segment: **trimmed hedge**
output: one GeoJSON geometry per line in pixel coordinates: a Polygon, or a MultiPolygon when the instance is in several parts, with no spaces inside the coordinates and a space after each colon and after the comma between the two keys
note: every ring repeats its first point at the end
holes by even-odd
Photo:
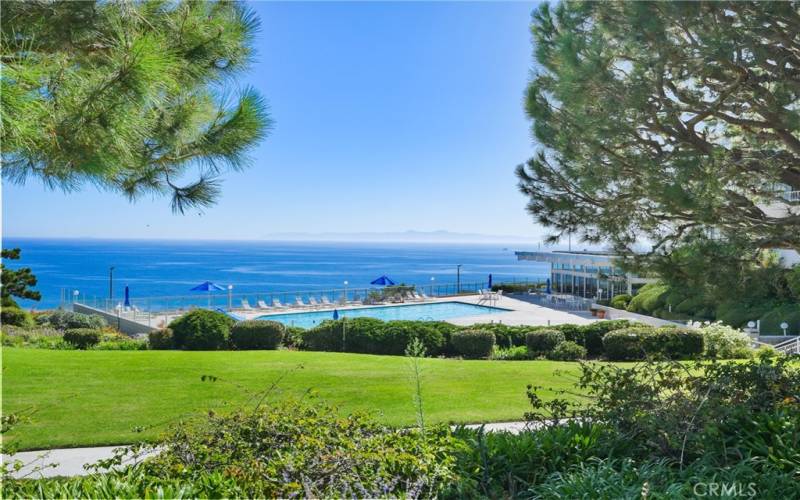
{"type": "Polygon", "coordinates": [[[275,350],[281,343],[286,333],[286,329],[282,323],[276,321],[260,320],[248,320],[238,322],[231,327],[230,334],[230,341],[234,348],[241,350],[275,350]]]}
{"type": "Polygon", "coordinates": [[[587,350],[583,347],[571,341],[565,341],[560,343],[551,351],[547,353],[547,358],[551,360],[566,361],[575,361],[586,358],[587,350]]]}
{"type": "Polygon", "coordinates": [[[492,354],[495,344],[495,336],[491,331],[475,329],[469,329],[454,333],[451,338],[451,342],[456,352],[465,358],[475,359],[482,358],[487,358],[492,354]]]}
{"type": "Polygon", "coordinates": [[[551,351],[559,344],[566,340],[564,332],[554,329],[542,329],[544,330],[533,331],[526,334],[526,345],[529,353],[533,356],[535,356],[547,353],[551,351]]]}
{"type": "Polygon", "coordinates": [[[214,350],[226,347],[229,339],[230,329],[235,323],[233,319],[223,313],[202,309],[196,309],[172,321],[169,326],[173,333],[173,339],[177,348],[189,350],[214,350]]]}
{"type": "Polygon", "coordinates": [[[348,352],[376,354],[403,355],[409,343],[415,338],[421,341],[428,355],[439,355],[446,351],[446,339],[459,327],[444,326],[441,322],[409,321],[392,321],[386,322],[373,318],[359,318],[332,320],[326,321],[302,333],[302,344],[304,349],[317,351],[348,352]]]}
{"type": "Polygon", "coordinates": [[[84,328],[79,328],[75,329],[70,329],[65,332],[63,336],[64,341],[79,349],[87,349],[95,346],[100,342],[102,335],[102,331],[84,328]]]}
{"type": "Polygon", "coordinates": [[[607,333],[603,339],[606,357],[613,361],[623,361],[642,360],[648,357],[660,357],[674,359],[686,359],[702,355],[704,348],[704,342],[702,333],[693,329],[670,327],[655,328],[649,327],[629,327],[607,333]]]}
{"type": "Polygon", "coordinates": [[[608,332],[636,325],[638,324],[622,319],[624,320],[602,320],[584,325],[561,325],[556,328],[565,333],[566,340],[574,342],[584,347],[587,351],[587,355],[594,357],[599,357],[604,353],[603,338],[608,332]]]}
{"type": "Polygon", "coordinates": [[[148,333],[148,345],[150,349],[157,350],[167,350],[175,348],[175,344],[172,330],[168,328],[162,328],[164,329],[154,330],[148,333]]]}
{"type": "Polygon", "coordinates": [[[27,328],[34,326],[34,321],[32,316],[29,312],[19,308],[11,307],[3,307],[0,313],[0,322],[4,325],[9,325],[27,328]]]}

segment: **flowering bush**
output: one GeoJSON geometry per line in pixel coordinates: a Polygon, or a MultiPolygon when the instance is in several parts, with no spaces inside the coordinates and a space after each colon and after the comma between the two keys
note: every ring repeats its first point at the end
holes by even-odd
{"type": "Polygon", "coordinates": [[[704,338],[705,351],[703,356],[714,358],[728,359],[748,357],[751,351],[751,341],[748,335],[741,331],[725,325],[720,322],[708,324],[699,329],[704,338]]]}

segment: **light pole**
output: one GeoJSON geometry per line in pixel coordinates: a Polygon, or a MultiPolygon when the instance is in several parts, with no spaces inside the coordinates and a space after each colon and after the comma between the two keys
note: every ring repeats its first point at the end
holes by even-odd
{"type": "Polygon", "coordinates": [[[434,296],[434,287],[435,277],[431,277],[430,279],[431,283],[431,296],[434,296]]]}
{"type": "Polygon", "coordinates": [[[349,283],[346,279],[343,283],[344,285],[344,304],[346,304],[348,299],[347,288],[349,283]]]}
{"type": "Polygon", "coordinates": [[[780,327],[783,331],[783,335],[785,336],[787,335],[787,331],[789,327],[789,324],[786,322],[782,322],[780,325],[780,327]]]}
{"type": "Polygon", "coordinates": [[[228,309],[229,311],[232,310],[232,295],[233,285],[228,285],[227,290],[228,288],[228,309]]]}
{"type": "Polygon", "coordinates": [[[77,303],[78,297],[80,292],[78,290],[74,290],[73,293],[73,305],[76,301],[77,303]]]}
{"type": "Polygon", "coordinates": [[[459,264],[457,266],[457,293],[460,293],[460,270],[462,266],[463,265],[459,264]]]}
{"type": "Polygon", "coordinates": [[[113,272],[115,268],[116,267],[112,266],[109,269],[109,307],[112,307],[113,301],[113,272]]]}

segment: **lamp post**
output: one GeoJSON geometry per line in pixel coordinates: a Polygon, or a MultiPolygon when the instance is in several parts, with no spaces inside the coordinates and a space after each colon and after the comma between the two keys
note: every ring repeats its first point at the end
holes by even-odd
{"type": "Polygon", "coordinates": [[[229,311],[232,310],[232,295],[233,285],[228,285],[227,290],[228,288],[228,309],[229,311]]]}
{"type": "Polygon", "coordinates": [[[346,304],[348,300],[348,292],[347,288],[349,283],[346,279],[343,283],[344,285],[344,303],[346,304]]]}
{"type": "Polygon", "coordinates": [[[434,287],[435,277],[431,277],[430,279],[431,283],[431,296],[434,296],[434,287]]]}
{"type": "Polygon", "coordinates": [[[459,293],[460,293],[460,270],[462,266],[463,265],[459,264],[457,266],[457,288],[456,292],[459,293]]]}
{"type": "Polygon", "coordinates": [[[785,336],[787,335],[787,331],[789,327],[789,324],[785,321],[780,324],[780,328],[782,329],[784,337],[785,336]]]}
{"type": "Polygon", "coordinates": [[[109,307],[111,307],[113,303],[113,272],[115,268],[116,267],[112,266],[109,269],[109,307]]]}
{"type": "Polygon", "coordinates": [[[73,305],[76,301],[77,303],[78,297],[80,292],[78,290],[74,290],[73,293],[73,305]]]}

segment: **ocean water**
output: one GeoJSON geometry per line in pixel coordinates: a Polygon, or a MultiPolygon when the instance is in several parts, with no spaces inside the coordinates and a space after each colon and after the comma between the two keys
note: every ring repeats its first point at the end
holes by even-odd
{"type": "Polygon", "coordinates": [[[39,239],[3,238],[3,248],[22,248],[22,260],[4,262],[10,267],[30,267],[38,279],[37,288],[43,295],[41,302],[21,301],[21,305],[41,309],[58,307],[63,290],[78,290],[81,298],[109,297],[109,267],[114,266],[113,292],[115,300],[122,300],[124,287],[128,284],[132,298],[193,294],[188,290],[206,279],[224,287],[233,284],[235,293],[312,291],[342,288],[346,279],[350,288],[366,288],[373,279],[385,273],[396,282],[428,287],[434,282],[437,286],[456,282],[456,265],[461,264],[461,283],[486,281],[490,272],[495,282],[506,280],[544,280],[549,274],[549,264],[515,260],[514,250],[525,250],[499,244],[434,244],[303,242],[181,241],[150,240],[39,239]]]}

